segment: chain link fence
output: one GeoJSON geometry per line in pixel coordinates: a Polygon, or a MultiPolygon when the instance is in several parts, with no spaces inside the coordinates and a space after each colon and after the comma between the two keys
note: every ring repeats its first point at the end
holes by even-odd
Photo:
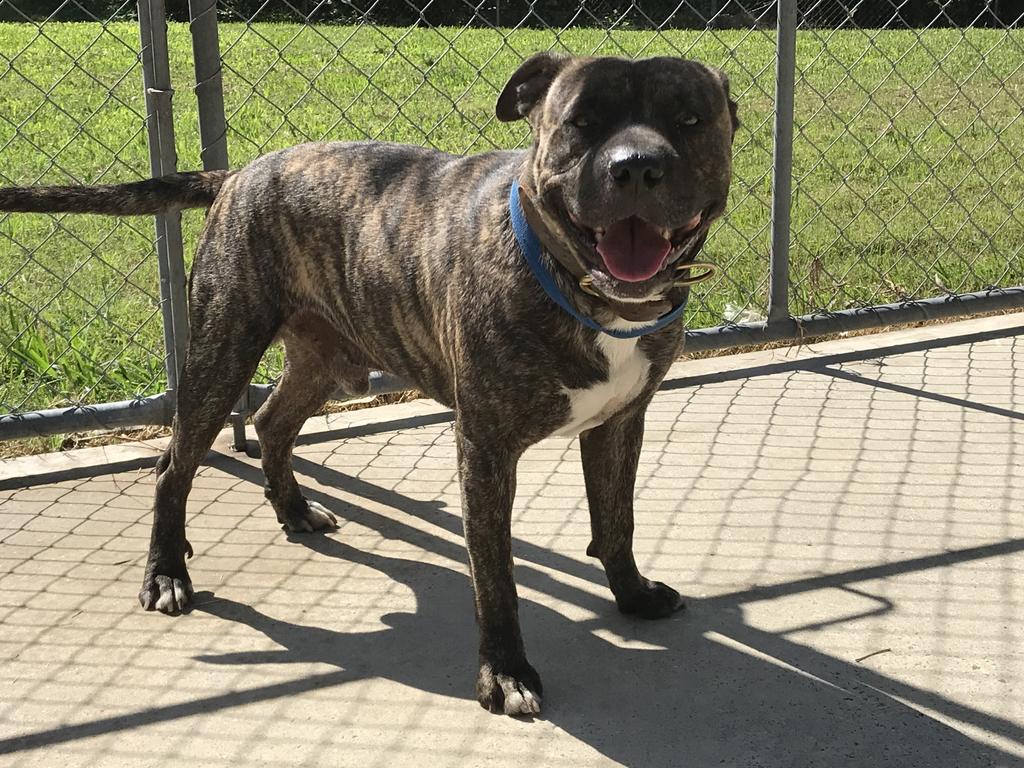
{"type": "MultiPolygon", "coordinates": [[[[735,143],[735,175],[729,214],[709,240],[707,256],[721,267],[716,278],[698,287],[688,317],[692,348],[719,347],[1024,304],[1022,193],[1024,186],[1024,37],[1021,0],[884,0],[584,2],[246,0],[168,0],[166,38],[163,0],[118,5],[115,0],[0,0],[0,184],[124,181],[180,168],[238,166],[266,152],[310,140],[371,139],[414,143],[460,153],[527,145],[527,126],[496,122],[492,105],[506,79],[524,57],[538,50],[631,56],[674,55],[700,59],[728,71],[743,123],[735,143]],[[171,83],[178,88],[171,122],[171,83]]],[[[202,217],[185,217],[183,239],[177,217],[146,220],[20,215],[0,217],[0,415],[0,439],[93,426],[168,422],[178,358],[184,342],[184,273],[202,217]]],[[[258,377],[268,383],[278,374],[281,356],[270,354],[258,377]]],[[[263,389],[255,388],[238,412],[251,410],[263,389]]]]}
{"type": "MultiPolygon", "coordinates": [[[[146,220],[66,216],[0,216],[0,412],[19,412],[72,403],[95,402],[161,392],[165,389],[159,292],[152,223],[146,220]]],[[[149,170],[137,24],[115,20],[135,5],[117,7],[110,17],[90,15],[87,8],[77,8],[90,22],[71,25],[33,19],[7,0],[0,2],[0,17],[16,21],[0,24],[0,185],[60,183],[97,183],[145,176],[149,170]]]]}
{"type": "Polygon", "coordinates": [[[795,194],[792,225],[791,310],[797,315],[939,296],[952,296],[1022,282],[1022,200],[1024,128],[1021,124],[1024,42],[1021,32],[995,15],[995,3],[974,3],[973,12],[953,18],[947,6],[941,4],[921,28],[909,28],[898,12],[908,3],[886,2],[867,13],[862,2],[845,18],[832,16],[828,28],[802,20],[798,36],[793,187],[795,194]],[[857,29],[854,22],[880,26],[876,29],[857,29]]]}

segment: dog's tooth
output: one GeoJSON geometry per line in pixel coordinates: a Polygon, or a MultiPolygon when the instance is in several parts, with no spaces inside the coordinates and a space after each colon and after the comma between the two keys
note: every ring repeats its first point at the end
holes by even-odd
{"type": "Polygon", "coordinates": [[[598,242],[604,237],[605,233],[605,228],[599,228],[594,229],[595,238],[598,242]]]}
{"type": "Polygon", "coordinates": [[[670,240],[672,235],[672,230],[665,228],[660,229],[660,233],[663,239],[670,240]]]}

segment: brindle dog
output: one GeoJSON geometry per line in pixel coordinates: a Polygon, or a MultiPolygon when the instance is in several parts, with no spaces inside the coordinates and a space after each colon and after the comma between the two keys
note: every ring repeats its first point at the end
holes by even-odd
{"type": "Polygon", "coordinates": [[[548,299],[528,267],[510,226],[510,186],[518,179],[523,209],[544,250],[541,259],[577,312],[615,329],[658,316],[687,297],[686,267],[702,247],[710,225],[724,210],[731,177],[731,144],[738,121],[725,74],[696,62],[673,59],[578,58],[541,53],[522,63],[499,96],[495,112],[501,121],[528,119],[535,142],[526,152],[500,151],[462,157],[421,148],[374,143],[306,144],[264,156],[238,171],[190,173],[113,187],[0,189],[0,209],[11,211],[72,211],[127,215],[210,205],[190,279],[190,337],[179,386],[173,436],[159,463],[149,557],[139,598],[144,608],[173,614],[187,608],[194,594],[184,560],[193,553],[185,534],[186,501],[194,474],[269,344],[279,338],[287,350],[284,372],[273,393],[255,416],[269,501],[287,531],[312,531],[336,526],[335,516],[303,496],[291,469],[291,450],[302,423],[334,392],[366,393],[370,368],[391,370],[454,411],[464,522],[480,634],[477,697],[484,708],[513,715],[539,713],[541,681],[525,654],[518,618],[509,527],[518,459],[527,447],[553,434],[579,434],[593,535],[586,553],[601,559],[619,610],[646,618],[665,617],[683,606],[677,591],[641,576],[632,556],[633,492],[646,407],[684,342],[681,321],[638,339],[618,339],[587,328],[548,299]]]}

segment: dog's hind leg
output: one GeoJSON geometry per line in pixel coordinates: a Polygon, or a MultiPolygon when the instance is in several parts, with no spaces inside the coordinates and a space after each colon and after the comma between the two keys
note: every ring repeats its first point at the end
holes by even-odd
{"type": "Polygon", "coordinates": [[[269,398],[255,415],[254,423],[260,444],[262,463],[266,479],[265,492],[284,531],[305,532],[337,527],[336,517],[321,505],[304,497],[292,470],[292,452],[295,439],[306,419],[312,415],[338,390],[353,396],[365,394],[369,387],[367,369],[353,362],[336,331],[324,319],[309,313],[301,313],[290,318],[280,333],[285,346],[285,365],[283,374],[269,398]]]}
{"type": "Polygon", "coordinates": [[[190,313],[190,338],[176,394],[176,411],[171,442],[159,462],[149,556],[139,599],[144,608],[173,614],[186,609],[194,595],[184,560],[193,553],[185,535],[186,500],[197,469],[229,415],[236,400],[250,380],[265,349],[272,340],[279,324],[277,307],[267,305],[260,291],[256,291],[243,273],[217,268],[194,271],[190,313]]]}

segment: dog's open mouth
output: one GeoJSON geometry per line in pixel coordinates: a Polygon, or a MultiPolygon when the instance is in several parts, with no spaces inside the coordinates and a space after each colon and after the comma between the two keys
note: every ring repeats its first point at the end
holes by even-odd
{"type": "Polygon", "coordinates": [[[673,229],[658,226],[638,216],[631,216],[600,227],[588,227],[563,208],[563,213],[576,231],[587,259],[587,265],[594,287],[606,295],[624,300],[640,301],[663,291],[679,262],[694,257],[711,222],[714,207],[710,206],[673,229]]]}
{"type": "Polygon", "coordinates": [[[702,222],[702,214],[698,213],[685,222],[683,226],[673,229],[657,227],[636,215],[615,222],[607,226],[588,230],[581,227],[590,237],[592,246],[608,274],[617,280],[632,283],[644,282],[655,276],[679,256],[699,230],[702,222]]]}

